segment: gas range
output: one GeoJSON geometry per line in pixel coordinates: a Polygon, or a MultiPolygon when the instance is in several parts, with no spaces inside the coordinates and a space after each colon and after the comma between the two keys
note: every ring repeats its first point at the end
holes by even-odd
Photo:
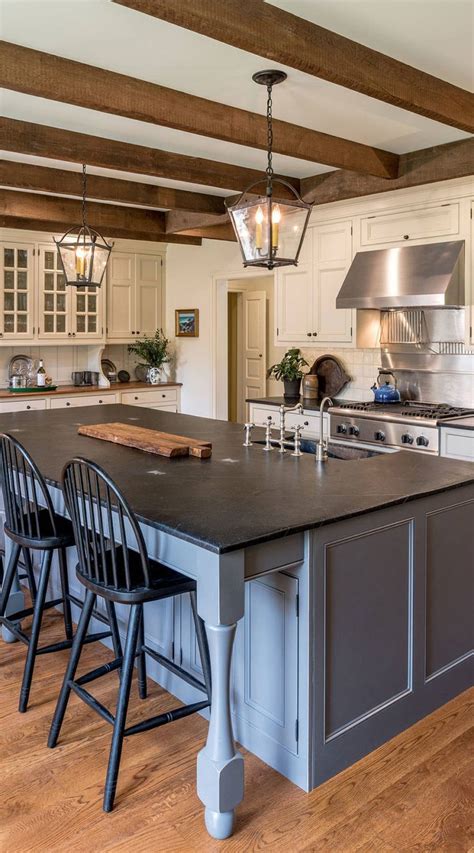
{"type": "Polygon", "coordinates": [[[373,444],[423,452],[439,453],[438,424],[443,421],[473,414],[474,410],[442,404],[411,401],[388,404],[379,404],[372,402],[364,402],[336,401],[330,412],[330,437],[373,444]]]}

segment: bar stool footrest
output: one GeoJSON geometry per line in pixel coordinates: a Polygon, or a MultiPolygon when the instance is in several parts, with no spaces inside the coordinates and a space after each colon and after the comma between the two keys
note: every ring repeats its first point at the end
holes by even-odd
{"type": "Polygon", "coordinates": [[[129,727],[124,730],[124,736],[129,736],[147,731],[193,714],[205,708],[210,706],[210,702],[207,700],[177,708],[154,717],[148,719],[129,727]]]}
{"type": "Polygon", "coordinates": [[[86,690],[74,681],[69,681],[70,689],[80,698],[93,710],[97,712],[102,718],[112,725],[115,723],[115,718],[107,708],[86,690]]]}
{"type": "Polygon", "coordinates": [[[81,686],[87,683],[89,683],[100,677],[116,670],[120,668],[122,664],[122,658],[117,658],[114,660],[109,662],[85,674],[74,681],[75,684],[81,686]]]}
{"type": "Polygon", "coordinates": [[[26,633],[15,623],[11,621],[9,617],[2,616],[4,617],[0,617],[0,625],[4,625],[13,636],[18,640],[28,646],[29,645],[30,639],[26,633]]]}
{"type": "Polygon", "coordinates": [[[193,687],[206,694],[208,693],[205,685],[181,667],[163,656],[159,653],[145,645],[141,649],[154,660],[174,674],[177,675],[193,687]]]}

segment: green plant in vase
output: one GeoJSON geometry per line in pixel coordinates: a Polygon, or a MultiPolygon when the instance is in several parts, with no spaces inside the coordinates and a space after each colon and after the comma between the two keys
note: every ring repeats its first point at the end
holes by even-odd
{"type": "Polygon", "coordinates": [[[308,362],[304,359],[299,348],[291,348],[285,354],[280,362],[271,366],[266,373],[268,377],[274,376],[278,380],[282,380],[284,384],[284,396],[292,398],[299,397],[301,380],[304,374],[302,368],[308,366],[308,362]]]}
{"type": "Polygon", "coordinates": [[[157,329],[153,336],[144,336],[128,345],[128,352],[136,356],[139,360],[139,365],[147,368],[147,381],[151,384],[158,384],[160,380],[161,371],[164,364],[170,361],[169,346],[169,340],[164,334],[163,329],[157,329]]]}

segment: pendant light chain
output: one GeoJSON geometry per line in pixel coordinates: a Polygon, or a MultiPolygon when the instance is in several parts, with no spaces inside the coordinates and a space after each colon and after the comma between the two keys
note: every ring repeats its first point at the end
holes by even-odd
{"type": "Polygon", "coordinates": [[[272,181],[274,172],[272,162],[273,133],[272,100],[272,84],[267,85],[267,157],[268,159],[266,171],[267,179],[267,196],[272,196],[272,181]]]}
{"type": "Polygon", "coordinates": [[[82,221],[83,228],[87,227],[86,226],[86,187],[87,181],[86,168],[86,164],[83,164],[82,171],[82,221]]]}

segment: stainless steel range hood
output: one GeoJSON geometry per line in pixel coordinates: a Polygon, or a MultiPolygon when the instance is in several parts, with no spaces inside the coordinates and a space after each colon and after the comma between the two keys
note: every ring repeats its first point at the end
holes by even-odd
{"type": "Polygon", "coordinates": [[[357,253],[350,267],[336,300],[336,308],[383,309],[390,308],[463,306],[465,302],[464,285],[464,240],[413,246],[408,246],[357,253]]]}

